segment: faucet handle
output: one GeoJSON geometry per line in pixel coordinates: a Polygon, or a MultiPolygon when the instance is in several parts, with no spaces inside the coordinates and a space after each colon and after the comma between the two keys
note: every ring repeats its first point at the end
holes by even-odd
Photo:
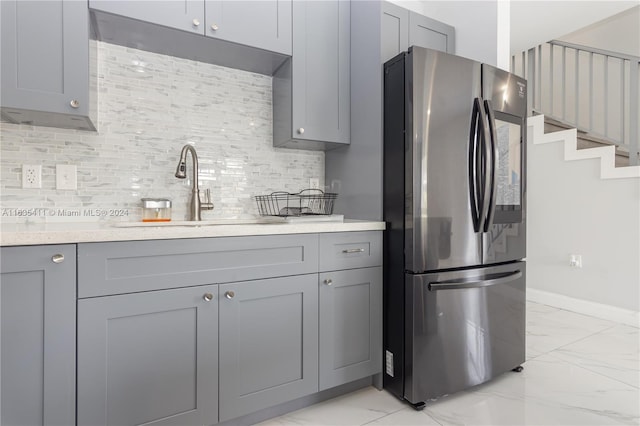
{"type": "Polygon", "coordinates": [[[205,191],[205,201],[201,203],[201,210],[213,210],[214,206],[212,202],[211,203],[211,198],[210,189],[207,188],[205,191]]]}

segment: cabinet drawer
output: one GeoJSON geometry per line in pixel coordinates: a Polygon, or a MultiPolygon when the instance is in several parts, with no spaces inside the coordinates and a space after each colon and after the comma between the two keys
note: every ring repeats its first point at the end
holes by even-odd
{"type": "Polygon", "coordinates": [[[119,242],[78,244],[78,294],[80,298],[200,285],[311,273],[318,272],[318,236],[314,234],[236,237],[119,242]]]}
{"type": "Polygon", "coordinates": [[[378,266],[382,264],[382,233],[378,231],[368,231],[366,232],[353,232],[320,234],[320,240],[319,267],[320,271],[326,271],[378,266]]]}

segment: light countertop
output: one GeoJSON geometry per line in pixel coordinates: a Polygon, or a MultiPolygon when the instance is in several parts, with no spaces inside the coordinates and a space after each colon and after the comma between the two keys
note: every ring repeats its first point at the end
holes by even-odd
{"type": "Polygon", "coordinates": [[[2,224],[0,231],[0,246],[9,246],[76,243],[114,241],[123,241],[165,239],[219,237],[263,235],[366,231],[385,230],[385,222],[344,219],[344,222],[254,223],[250,221],[231,221],[203,222],[199,225],[182,221],[183,226],[175,226],[144,224],[120,223],[116,224],[108,223],[84,222],[2,224]]]}

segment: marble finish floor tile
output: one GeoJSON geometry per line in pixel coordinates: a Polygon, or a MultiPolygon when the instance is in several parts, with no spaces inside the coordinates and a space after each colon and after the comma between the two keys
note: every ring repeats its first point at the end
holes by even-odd
{"type": "Polygon", "coordinates": [[[541,354],[549,352],[563,346],[573,343],[586,337],[617,325],[613,322],[575,313],[559,309],[548,312],[538,312],[541,308],[538,307],[533,309],[527,308],[526,342],[528,353],[535,354],[541,354]]]}
{"type": "Polygon", "coordinates": [[[308,407],[259,424],[263,426],[288,425],[364,425],[388,415],[407,408],[405,404],[385,391],[379,391],[371,386],[364,389],[308,407]]]}
{"type": "Polygon", "coordinates": [[[637,388],[606,377],[549,355],[543,355],[526,363],[523,373],[506,373],[490,382],[429,404],[425,409],[436,421],[443,425],[637,425],[640,420],[639,393],[637,388]]]}
{"type": "Polygon", "coordinates": [[[638,388],[640,384],[640,334],[638,328],[624,325],[619,325],[560,348],[550,353],[554,356],[569,362],[572,362],[589,370],[620,381],[638,388]]]}
{"type": "Polygon", "coordinates": [[[528,425],[640,425],[639,352],[640,340],[639,329],[543,305],[527,302],[527,360],[521,373],[508,372],[485,384],[430,402],[423,411],[416,411],[386,391],[381,392],[371,387],[261,423],[268,426],[287,425],[392,425],[399,426],[430,425],[528,425]]]}
{"type": "Polygon", "coordinates": [[[440,426],[440,424],[429,415],[427,411],[417,411],[410,407],[409,407],[388,415],[366,424],[368,425],[385,426],[398,426],[400,425],[405,426],[440,426]]]}

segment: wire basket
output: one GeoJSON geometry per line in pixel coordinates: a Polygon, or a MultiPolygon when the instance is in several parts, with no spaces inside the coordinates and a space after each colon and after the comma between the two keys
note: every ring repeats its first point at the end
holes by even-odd
{"type": "Polygon", "coordinates": [[[277,216],[281,217],[311,215],[331,215],[333,212],[334,202],[337,197],[337,193],[327,193],[318,189],[306,189],[295,194],[279,191],[266,195],[254,196],[260,216],[277,216]]]}

